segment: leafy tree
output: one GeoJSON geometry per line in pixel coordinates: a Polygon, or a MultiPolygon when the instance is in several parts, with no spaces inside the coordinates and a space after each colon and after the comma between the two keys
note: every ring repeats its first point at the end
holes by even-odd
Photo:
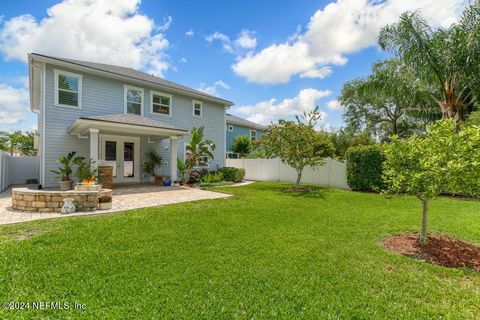
{"type": "Polygon", "coordinates": [[[480,0],[475,0],[464,12],[462,18],[448,29],[435,29],[431,27],[418,11],[414,12],[407,12],[401,15],[399,22],[383,27],[379,37],[379,44],[382,49],[392,52],[404,63],[414,71],[419,81],[425,84],[423,89],[440,108],[443,119],[455,119],[458,125],[463,121],[477,99],[479,91],[480,53],[480,0]]]}
{"type": "Polygon", "coordinates": [[[371,145],[375,144],[375,140],[365,131],[356,134],[354,130],[349,127],[345,128],[342,128],[329,134],[330,140],[334,147],[335,152],[335,156],[337,159],[341,159],[345,158],[345,154],[350,147],[371,145]]]}
{"type": "Polygon", "coordinates": [[[384,180],[387,186],[386,192],[392,194],[401,194],[414,195],[423,202],[422,229],[420,243],[425,244],[427,240],[427,220],[430,200],[443,193],[449,193],[476,196],[480,195],[480,141],[480,126],[465,126],[459,133],[455,132],[456,122],[451,119],[438,122],[428,128],[428,134],[424,136],[415,135],[405,140],[394,137],[391,142],[385,145],[384,180]],[[455,155],[455,161],[451,161],[451,155],[455,155]]]}
{"type": "Polygon", "coordinates": [[[470,113],[467,120],[467,123],[471,125],[480,125],[480,111],[476,111],[471,113],[470,113]]]}
{"type": "Polygon", "coordinates": [[[265,153],[268,158],[274,158],[278,157],[283,163],[296,169],[297,173],[296,185],[300,184],[303,168],[309,166],[314,168],[324,164],[324,158],[333,155],[333,146],[327,134],[323,132],[316,132],[312,124],[305,124],[301,122],[296,123],[291,121],[280,120],[278,125],[272,125],[268,126],[264,134],[258,140],[258,144],[265,153]]]}
{"type": "Polygon", "coordinates": [[[412,70],[404,65],[399,61],[394,59],[376,62],[372,67],[372,73],[365,77],[357,78],[344,84],[339,100],[345,108],[343,117],[348,126],[359,131],[368,131],[384,140],[394,134],[405,137],[424,128],[423,121],[440,119],[440,115],[424,95],[419,88],[419,84],[415,79],[412,70]]]}
{"type": "Polygon", "coordinates": [[[304,111],[300,116],[296,115],[295,116],[296,119],[298,123],[302,123],[315,127],[317,123],[321,121],[323,116],[320,112],[319,110],[319,106],[317,105],[312,111],[308,112],[304,111]]]}
{"type": "Polygon", "coordinates": [[[214,157],[212,153],[215,149],[215,145],[212,141],[208,139],[204,139],[204,127],[199,127],[198,129],[194,127],[191,132],[191,138],[190,142],[186,146],[186,156],[185,165],[186,169],[184,177],[184,183],[188,183],[193,170],[196,166],[206,166],[208,159],[213,159],[214,157]]]}
{"type": "Polygon", "coordinates": [[[241,158],[246,154],[249,154],[252,148],[251,141],[249,137],[245,135],[240,135],[242,136],[237,136],[233,138],[232,145],[232,151],[239,154],[241,158]]]}
{"type": "Polygon", "coordinates": [[[11,133],[4,131],[0,131],[0,150],[8,152],[13,155],[14,151],[19,151],[23,155],[28,156],[32,156],[36,155],[36,151],[34,148],[34,136],[37,134],[36,131],[27,131],[23,132],[18,130],[11,133]]]}

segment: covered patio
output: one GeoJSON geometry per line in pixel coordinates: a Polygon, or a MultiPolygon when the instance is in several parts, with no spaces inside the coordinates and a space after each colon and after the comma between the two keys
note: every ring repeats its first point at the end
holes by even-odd
{"type": "Polygon", "coordinates": [[[134,114],[111,115],[88,117],[80,117],[68,128],[68,133],[81,139],[89,139],[89,158],[100,166],[111,166],[113,170],[113,184],[139,183],[148,181],[148,177],[141,171],[145,153],[149,148],[153,148],[160,153],[164,161],[162,168],[162,175],[169,176],[172,182],[177,180],[177,157],[183,158],[183,149],[178,146],[183,137],[190,132],[165,123],[134,114]]]}
{"type": "Polygon", "coordinates": [[[124,185],[117,188],[113,189],[113,198],[112,209],[83,212],[76,212],[72,214],[29,212],[20,212],[12,209],[11,188],[0,194],[0,225],[10,224],[38,220],[57,218],[62,218],[76,216],[91,215],[108,214],[149,207],[159,207],[165,205],[192,201],[223,198],[231,197],[230,195],[222,193],[183,187],[164,187],[148,184],[134,184],[132,185],[124,185]]]}

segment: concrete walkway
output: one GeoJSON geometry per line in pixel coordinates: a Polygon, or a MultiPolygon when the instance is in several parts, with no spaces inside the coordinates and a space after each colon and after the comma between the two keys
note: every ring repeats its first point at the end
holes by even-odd
{"type": "Polygon", "coordinates": [[[145,184],[146,185],[138,185],[124,186],[113,189],[113,201],[112,209],[108,210],[99,210],[91,212],[76,212],[72,214],[46,213],[31,213],[15,211],[11,207],[11,188],[0,194],[0,225],[10,224],[37,220],[85,215],[104,214],[149,207],[154,207],[177,203],[201,200],[223,198],[230,197],[231,195],[197,189],[182,187],[163,187],[145,184]]]}

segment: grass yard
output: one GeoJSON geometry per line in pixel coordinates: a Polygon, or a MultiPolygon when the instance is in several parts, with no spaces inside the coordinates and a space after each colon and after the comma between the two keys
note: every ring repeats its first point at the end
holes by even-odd
{"type": "MultiPolygon", "coordinates": [[[[195,202],[141,210],[119,214],[34,222],[0,228],[0,301],[53,301],[86,304],[86,310],[0,310],[0,318],[24,318],[37,317],[109,319],[160,318],[209,319],[214,318],[355,319],[430,319],[434,318],[473,319],[480,316],[480,274],[469,270],[449,269],[387,252],[377,244],[382,237],[407,231],[419,231],[421,219],[421,203],[414,198],[406,197],[387,198],[379,195],[320,188],[311,194],[285,193],[280,190],[289,185],[273,183],[258,183],[242,187],[224,187],[215,190],[236,194],[233,198],[195,202]]],[[[431,203],[430,230],[451,235],[480,244],[480,202],[439,198],[431,203]]]]}

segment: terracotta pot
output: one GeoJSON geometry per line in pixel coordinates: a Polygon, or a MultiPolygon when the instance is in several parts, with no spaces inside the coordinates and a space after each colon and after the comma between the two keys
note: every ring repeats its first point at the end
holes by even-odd
{"type": "Polygon", "coordinates": [[[72,182],[74,181],[58,181],[59,185],[61,191],[65,191],[72,190],[72,182]]]}

